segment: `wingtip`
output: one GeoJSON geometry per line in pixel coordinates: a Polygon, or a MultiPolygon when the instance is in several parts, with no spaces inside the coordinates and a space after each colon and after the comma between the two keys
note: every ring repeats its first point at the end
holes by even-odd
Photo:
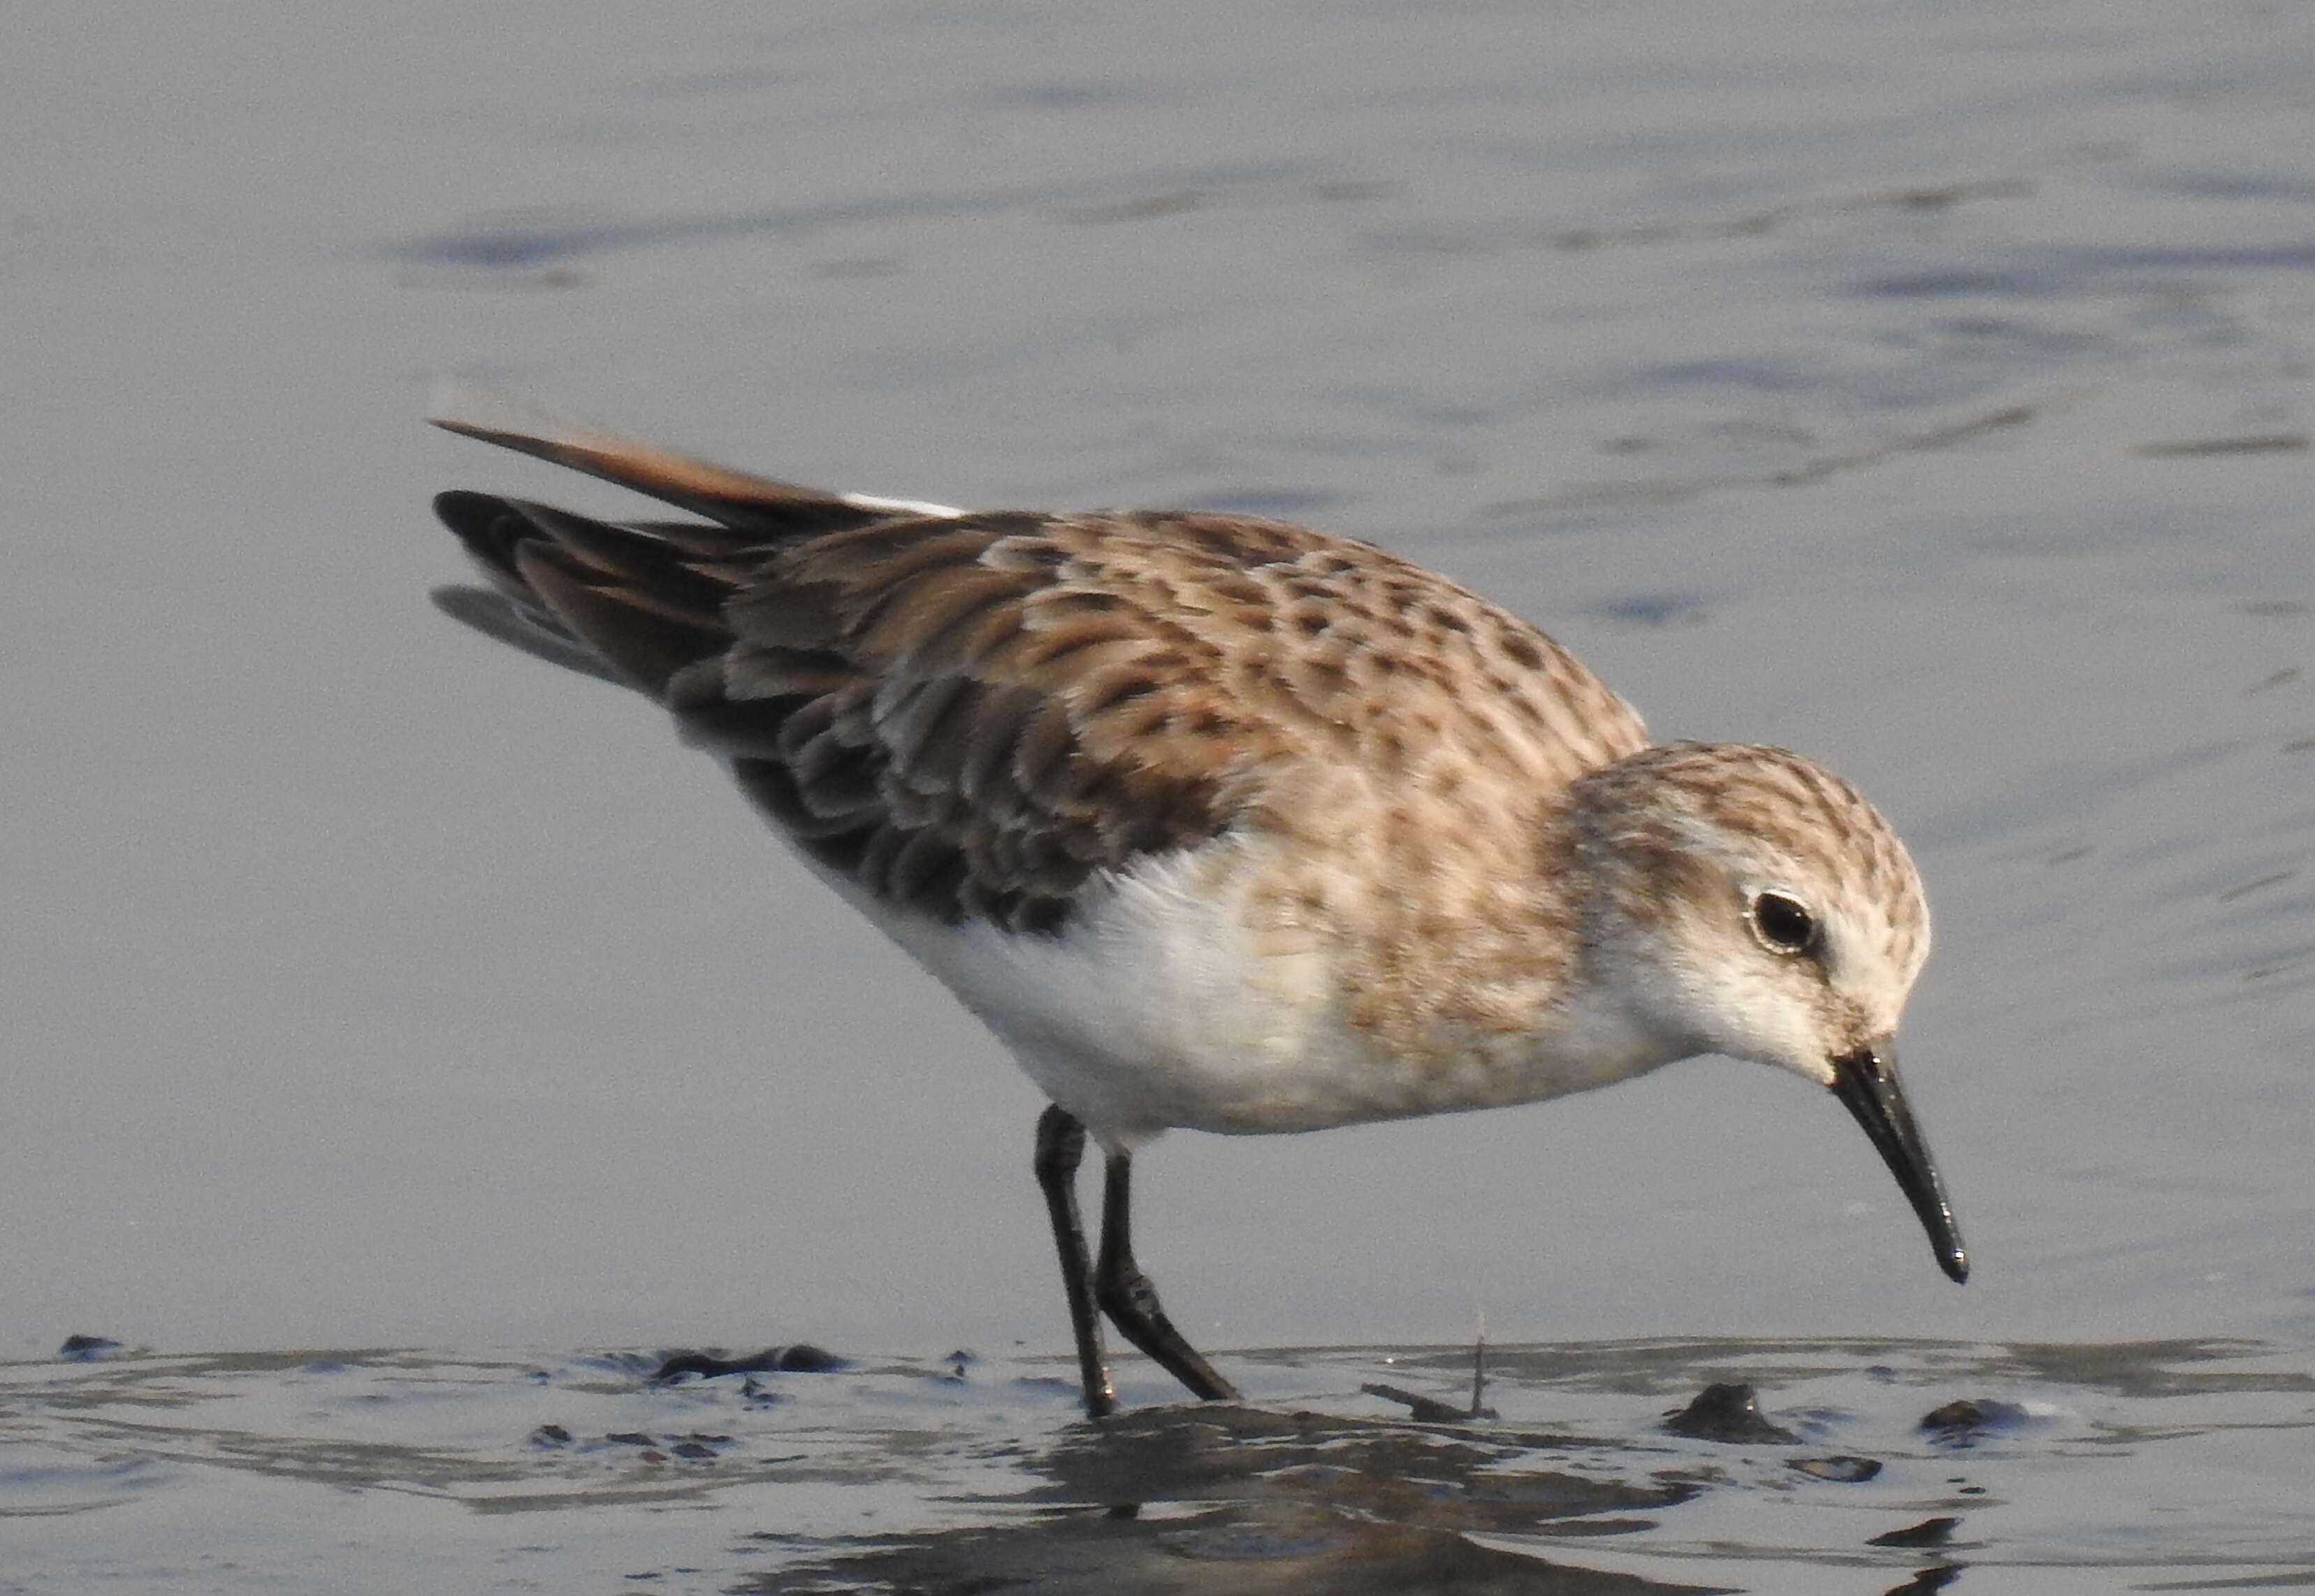
{"type": "Polygon", "coordinates": [[[504,596],[491,590],[467,583],[446,583],[434,586],[428,590],[428,597],[439,611],[480,630],[492,631],[481,616],[492,616],[508,606],[504,596]]]}
{"type": "Polygon", "coordinates": [[[499,496],[469,490],[455,489],[437,492],[431,501],[431,507],[439,520],[464,538],[473,528],[488,524],[501,513],[503,501],[499,496]]]}
{"type": "Polygon", "coordinates": [[[591,430],[573,418],[531,401],[454,377],[445,377],[436,384],[426,408],[425,420],[431,425],[458,434],[489,439],[540,439],[591,430]]]}
{"type": "Polygon", "coordinates": [[[557,631],[510,600],[503,591],[468,584],[444,584],[430,590],[430,598],[439,611],[475,631],[552,664],[624,687],[634,685],[584,643],[557,631]]]}

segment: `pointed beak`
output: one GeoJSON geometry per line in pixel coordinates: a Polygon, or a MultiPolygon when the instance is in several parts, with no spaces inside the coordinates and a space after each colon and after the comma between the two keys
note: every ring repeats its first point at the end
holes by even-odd
{"type": "Polygon", "coordinates": [[[1851,1113],[1885,1160],[1924,1227],[1943,1271],[1957,1283],[1967,1280],[1968,1262],[1953,1214],[1928,1149],[1900,1087],[1892,1038],[1885,1037],[1833,1060],[1833,1093],[1851,1113]]]}

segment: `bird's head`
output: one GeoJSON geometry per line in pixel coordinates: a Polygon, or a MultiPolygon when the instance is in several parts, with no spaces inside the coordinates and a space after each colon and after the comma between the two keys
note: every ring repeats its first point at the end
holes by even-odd
{"type": "Polygon", "coordinates": [[[1580,884],[1580,932],[1592,979],[1623,993],[1636,1020],[1677,1053],[1716,1052],[1778,1065],[1832,1090],[1867,1131],[1924,1225],[1943,1270],[1959,1281],[1968,1263],[1934,1166],[1897,1080],[1894,1042],[1903,1008],[1929,948],[1929,919],[1917,871],[1891,827],[1853,787],[1811,761],[1782,749],[1748,745],[1677,743],[1649,748],[1585,776],[1569,794],[1569,865],[1580,884]]]}

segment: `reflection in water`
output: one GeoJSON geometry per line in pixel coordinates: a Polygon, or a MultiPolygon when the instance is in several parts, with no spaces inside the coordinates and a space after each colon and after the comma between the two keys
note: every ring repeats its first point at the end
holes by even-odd
{"type": "Polygon", "coordinates": [[[1891,1588],[1886,1596],[1922,1596],[1943,1589],[1960,1576],[1960,1566],[1950,1565],[1940,1565],[1921,1570],[1902,1584],[1891,1588]]]}
{"type": "Polygon", "coordinates": [[[1652,1514],[1687,1500],[1702,1486],[1678,1468],[1643,1471],[1625,1479],[1582,1475],[1547,1466],[1566,1455],[1568,1438],[1540,1432],[1370,1421],[1219,1405],[1137,1410],[1102,1424],[1072,1425],[1049,1453],[1023,1460],[1043,1480],[1023,1495],[1041,1510],[1001,1523],[940,1531],[837,1555],[765,1576],[749,1588],[768,1592],[838,1589],[1024,1590],[1056,1592],[1454,1591],[1622,1592],[1695,1589],[1574,1569],[1472,1539],[1472,1536],[1616,1535],[1654,1526],[1652,1514]]]}
{"type": "Polygon", "coordinates": [[[1264,1512],[1216,1512],[1163,1525],[1084,1513],[1040,1520],[1006,1531],[951,1531],[765,1577],[741,1588],[764,1592],[850,1591],[1033,1592],[1058,1596],[1149,1596],[1194,1591],[1203,1596],[1332,1596],[1338,1592],[1473,1592],[1565,1596],[1639,1596],[1643,1592],[1701,1591],[1711,1587],[1666,1584],[1630,1575],[1588,1571],[1475,1543],[1451,1531],[1388,1523],[1362,1523],[1322,1512],[1303,1517],[1272,1510],[1264,1512]]]}

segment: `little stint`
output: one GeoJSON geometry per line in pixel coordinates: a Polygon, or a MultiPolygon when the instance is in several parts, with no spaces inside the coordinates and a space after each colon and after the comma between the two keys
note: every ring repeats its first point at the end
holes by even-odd
{"type": "Polygon", "coordinates": [[[645,693],[714,757],[812,870],[938,978],[1000,1038],[1047,1097],[1033,1157],[1059,1250],[1087,1410],[1113,1410],[1100,1317],[1203,1399],[1237,1393],[1170,1323],[1131,1251],[1129,1198],[1134,1151],[1167,1128],[1265,1134],[1527,1102],[1603,1086],[1701,1052],[1773,1063],[1829,1088],[1872,1139],[1956,1281],[1968,1271],[1955,1220],[1896,1075],[1892,1038],[1930,942],[1916,868],[1888,824],[1849,784],[1794,752],[1739,743],[1650,743],[1635,712],[1544,633],[1438,574],[1370,545],[1279,521],[1215,513],[966,511],[937,504],[812,490],[706,464],[498,398],[457,400],[438,425],[636,489],[696,519],[614,524],[500,495],[454,491],[436,504],[490,584],[437,592],[452,616],[532,654],[645,693]],[[1088,1253],[1075,1184],[1088,1132],[1106,1157],[1098,1250],[1088,1253]]]}

